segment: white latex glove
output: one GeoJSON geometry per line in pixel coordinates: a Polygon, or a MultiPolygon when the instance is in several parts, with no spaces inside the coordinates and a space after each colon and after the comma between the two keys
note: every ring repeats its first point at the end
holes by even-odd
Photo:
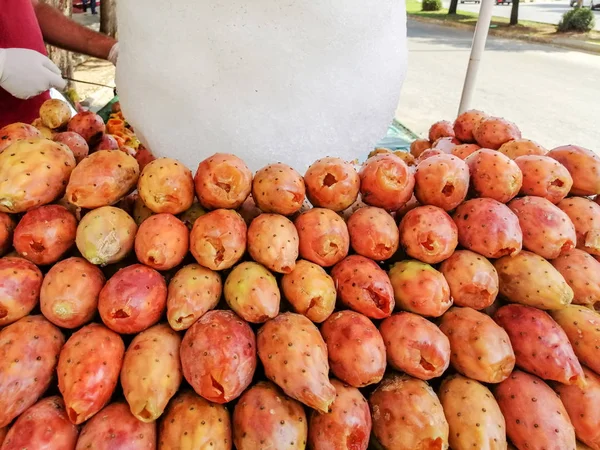
{"type": "Polygon", "coordinates": [[[7,49],[0,49],[0,86],[15,97],[22,99],[26,99],[40,94],[48,90],[52,87],[62,90],[66,87],[66,81],[62,78],[61,73],[57,66],[47,57],[36,51],[28,49],[16,48],[9,48],[7,49]]]}

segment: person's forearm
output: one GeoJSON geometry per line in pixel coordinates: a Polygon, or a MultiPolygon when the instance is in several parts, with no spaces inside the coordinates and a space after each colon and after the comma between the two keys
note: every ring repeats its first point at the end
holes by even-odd
{"type": "Polygon", "coordinates": [[[51,6],[36,0],[32,0],[40,27],[45,41],[50,44],[60,48],[104,59],[107,59],[111,49],[116,42],[116,40],[110,37],[94,31],[78,24],[65,16],[59,11],[51,6]]]}

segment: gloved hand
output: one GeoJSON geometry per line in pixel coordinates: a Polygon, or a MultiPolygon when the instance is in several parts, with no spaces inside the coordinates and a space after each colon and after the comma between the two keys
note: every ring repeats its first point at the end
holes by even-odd
{"type": "Polygon", "coordinates": [[[66,88],[66,81],[62,79],[61,73],[57,66],[47,57],[36,51],[28,49],[16,48],[10,48],[6,49],[0,49],[0,86],[15,97],[22,99],[27,99],[42,93],[53,87],[59,90],[66,88]]]}
{"type": "Polygon", "coordinates": [[[118,58],[119,52],[119,44],[117,41],[113,46],[110,51],[107,59],[116,66],[118,58]]]}

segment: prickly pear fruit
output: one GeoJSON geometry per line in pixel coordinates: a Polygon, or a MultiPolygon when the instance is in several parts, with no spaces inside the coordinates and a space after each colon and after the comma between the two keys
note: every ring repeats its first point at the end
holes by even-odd
{"type": "Polygon", "coordinates": [[[75,449],[78,436],[78,428],[69,421],[66,413],[64,403],[60,396],[53,396],[42,399],[24,412],[15,422],[2,443],[0,438],[0,447],[4,450],[41,449],[75,449]]]}
{"type": "Polygon", "coordinates": [[[288,397],[277,387],[269,382],[260,382],[243,394],[235,407],[233,415],[233,437],[236,450],[252,450],[260,448],[268,448],[305,449],[308,432],[306,414],[301,404],[295,400],[288,397]]]}
{"type": "Polygon", "coordinates": [[[437,207],[428,205],[417,207],[408,212],[402,219],[399,226],[400,242],[407,255],[411,257],[430,264],[436,264],[450,257],[458,244],[458,235],[457,228],[451,217],[442,209],[437,207]]]}
{"type": "Polygon", "coordinates": [[[455,133],[452,122],[444,120],[434,123],[430,128],[428,133],[429,141],[434,142],[439,139],[445,137],[455,137],[455,133]]]}
{"type": "Polygon", "coordinates": [[[558,270],[574,293],[572,304],[584,305],[594,309],[600,309],[600,263],[592,256],[582,250],[572,249],[555,259],[551,262],[554,268],[558,270]]]}
{"type": "Polygon", "coordinates": [[[39,113],[42,124],[47,127],[54,130],[66,126],[69,122],[71,118],[71,111],[67,103],[59,99],[48,99],[40,107],[39,113]]]}
{"type": "MultiPolygon", "coordinates": [[[[128,212],[133,218],[135,222],[138,226],[142,224],[145,220],[154,214],[143,202],[139,194],[134,194],[134,199],[133,206],[131,212],[128,212]]],[[[187,227],[190,229],[191,231],[191,227],[187,227]]]]}
{"type": "Polygon", "coordinates": [[[226,403],[238,397],[251,383],[256,367],[256,343],[255,336],[250,326],[231,311],[210,311],[205,314],[188,329],[181,344],[181,359],[184,377],[197,393],[209,401],[221,404],[226,403]]]}
{"type": "Polygon", "coordinates": [[[336,286],[339,300],[348,307],[370,318],[381,319],[389,316],[393,312],[395,304],[393,288],[388,276],[376,263],[369,259],[358,255],[353,255],[346,258],[334,267],[331,274],[336,286]]]}
{"type": "Polygon", "coordinates": [[[454,209],[464,200],[467,194],[469,185],[469,172],[468,167],[465,162],[455,156],[443,154],[444,155],[434,155],[420,162],[417,166],[415,177],[415,195],[419,202],[424,205],[431,205],[439,207],[447,211],[454,209]]]}
{"type": "Polygon", "coordinates": [[[91,148],[98,144],[106,130],[105,124],[100,116],[90,111],[82,111],[71,118],[68,124],[68,130],[80,134],[86,141],[91,148]]]}
{"type": "Polygon", "coordinates": [[[135,252],[138,260],[142,263],[157,270],[168,270],[174,268],[182,262],[188,250],[189,240],[189,230],[178,218],[171,214],[165,213],[159,213],[151,216],[140,225],[135,238],[135,252]]]}
{"type": "Polygon", "coordinates": [[[527,251],[523,251],[514,257],[506,256],[495,261],[494,266],[498,272],[500,283],[500,293],[510,301],[542,309],[560,309],[571,303],[574,295],[573,290],[569,287],[564,278],[550,263],[543,258],[533,253],[527,251]]]}
{"type": "Polygon", "coordinates": [[[439,150],[443,153],[448,154],[452,154],[455,147],[462,143],[454,137],[442,137],[433,142],[432,149],[439,150]]]}
{"type": "MultiPolygon", "coordinates": [[[[119,144],[116,138],[112,135],[108,134],[104,134],[98,143],[93,149],[93,152],[104,150],[120,150],[119,144]]],[[[133,156],[135,155],[130,155],[133,156]]]]}
{"type": "Polygon", "coordinates": [[[573,145],[566,145],[554,149],[548,152],[547,156],[552,157],[567,168],[573,179],[573,185],[570,192],[571,195],[589,196],[590,195],[600,194],[600,157],[591,150],[581,147],[573,145]]]}
{"type": "Polygon", "coordinates": [[[32,139],[17,141],[10,150],[0,153],[0,212],[11,213],[20,213],[51,202],[58,198],[63,192],[76,163],[72,152],[65,145],[45,139],[32,139]]]}
{"type": "Polygon", "coordinates": [[[547,149],[546,149],[534,141],[526,139],[514,139],[516,140],[509,141],[504,144],[497,150],[510,158],[514,160],[522,156],[539,156],[547,154],[547,149]]]}
{"type": "Polygon", "coordinates": [[[156,450],[156,423],[143,423],[132,415],[126,403],[118,401],[107,406],[88,422],[83,427],[75,450],[83,450],[87,449],[102,450],[124,449],[133,450],[156,450]]]}
{"type": "Polygon", "coordinates": [[[440,329],[449,338],[451,349],[451,364],[457,371],[466,376],[485,383],[498,383],[506,379],[513,370],[515,363],[515,355],[507,332],[493,321],[489,316],[470,308],[453,307],[441,318],[440,329]]]}
{"type": "Polygon", "coordinates": [[[0,154],[9,146],[16,141],[43,137],[39,130],[35,127],[26,123],[16,122],[17,123],[10,124],[0,129],[0,154]]]}
{"type": "Polygon", "coordinates": [[[209,402],[189,390],[178,394],[170,403],[161,421],[159,431],[159,450],[190,450],[208,448],[216,450],[232,450],[232,434],[230,417],[227,409],[222,405],[209,402]]]}
{"type": "Polygon", "coordinates": [[[499,258],[506,255],[515,256],[522,250],[523,235],[518,217],[505,205],[495,200],[487,198],[480,198],[466,201],[457,208],[453,216],[458,229],[459,243],[467,249],[478,253],[488,258],[499,258]]]}
{"type": "Polygon", "coordinates": [[[83,327],[72,335],[65,344],[60,354],[57,370],[59,389],[64,399],[69,420],[76,425],[83,423],[103,408],[110,399],[117,384],[125,350],[123,342],[120,336],[102,325],[93,323],[83,327]]]}
{"type": "Polygon", "coordinates": [[[600,315],[588,308],[576,305],[569,305],[562,309],[552,311],[551,314],[554,319],[565,332],[577,357],[583,363],[600,375],[600,360],[598,357],[598,349],[600,349],[600,315]]]}
{"type": "Polygon", "coordinates": [[[333,279],[319,266],[306,260],[298,260],[293,271],[283,276],[281,282],[281,286],[285,297],[296,312],[302,314],[314,322],[321,323],[329,317],[335,308],[336,298],[336,289],[333,279]]]}
{"type": "Polygon", "coordinates": [[[32,125],[36,128],[37,128],[41,135],[43,137],[47,139],[53,140],[54,134],[55,134],[54,130],[51,129],[43,124],[40,118],[36,118],[31,124],[32,125]]]}
{"type": "Polygon", "coordinates": [[[285,215],[291,215],[299,211],[302,206],[305,199],[305,184],[301,175],[291,167],[281,163],[266,166],[258,171],[255,175],[252,184],[252,196],[257,205],[263,212],[280,214],[285,215]]]}
{"type": "Polygon", "coordinates": [[[500,148],[504,143],[521,138],[521,133],[518,127],[513,123],[505,119],[496,117],[488,117],[479,122],[479,124],[473,129],[473,136],[477,143],[482,147],[496,150],[500,148]]]}
{"type": "Polygon", "coordinates": [[[518,449],[544,450],[576,450],[576,443],[574,429],[569,419],[567,412],[559,398],[546,383],[537,377],[521,371],[515,370],[509,377],[495,388],[494,394],[506,421],[506,430],[508,436],[518,449]]]}
{"type": "Polygon", "coordinates": [[[451,154],[458,157],[463,160],[466,160],[467,157],[481,149],[480,145],[474,144],[461,144],[455,146],[452,150],[451,154]]]}
{"type": "Polygon", "coordinates": [[[402,159],[393,154],[381,154],[367,160],[360,171],[360,189],[362,201],[369,205],[379,207],[390,211],[394,211],[400,208],[410,200],[415,184],[415,178],[410,169],[402,159]]]}
{"type": "Polygon", "coordinates": [[[59,262],[50,268],[43,280],[40,293],[40,305],[41,311],[46,318],[59,327],[72,329],[77,328],[92,320],[97,308],[99,294],[105,282],[105,278],[101,270],[82,258],[73,257],[59,262]]]}
{"type": "Polygon", "coordinates": [[[183,212],[191,207],[194,199],[194,182],[192,176],[191,171],[181,163],[174,159],[168,158],[159,158],[146,165],[142,171],[137,186],[140,197],[146,206],[152,211],[156,213],[169,213],[175,215],[183,212]]]}
{"type": "Polygon", "coordinates": [[[448,284],[441,273],[428,264],[413,260],[406,260],[397,263],[392,266],[388,273],[393,288],[394,298],[399,308],[424,316],[438,317],[445,313],[452,304],[452,301],[448,284]]]}
{"type": "Polygon", "coordinates": [[[131,334],[138,333],[158,322],[166,307],[167,287],[163,276],[155,270],[144,265],[134,264],[120,270],[108,280],[99,295],[98,308],[101,319],[110,329],[121,334],[131,334]]]}
{"type": "Polygon", "coordinates": [[[299,215],[294,222],[299,236],[299,253],[301,257],[324,267],[329,267],[339,262],[347,256],[349,248],[349,233],[345,222],[340,216],[331,210],[320,208],[313,208],[299,215]]]}
{"type": "Polygon", "coordinates": [[[432,143],[427,139],[418,139],[414,141],[413,141],[410,146],[410,153],[416,158],[417,158],[425,151],[431,148],[432,143]]]}
{"type": "Polygon", "coordinates": [[[251,194],[248,197],[242,205],[237,211],[242,217],[247,225],[249,226],[254,219],[259,216],[262,212],[258,207],[254,201],[251,194]]]}
{"type": "Polygon", "coordinates": [[[181,221],[185,224],[190,232],[192,229],[196,219],[203,215],[207,212],[198,202],[193,202],[192,206],[178,216],[181,221]]]}
{"type": "Polygon", "coordinates": [[[0,327],[7,325],[14,322],[30,313],[37,304],[39,298],[43,277],[41,271],[31,262],[22,258],[8,256],[0,259],[0,327]]]}
{"type": "Polygon", "coordinates": [[[476,196],[491,198],[502,203],[508,202],[518,194],[522,185],[523,177],[519,166],[512,160],[498,151],[485,148],[475,152],[465,160],[469,168],[471,187],[476,196]]]}
{"type": "Polygon", "coordinates": [[[228,275],[224,285],[224,297],[231,309],[243,319],[252,323],[262,323],[275,317],[279,313],[280,293],[275,277],[263,266],[254,262],[243,262],[235,267],[228,275]]]}
{"type": "Polygon", "coordinates": [[[408,312],[402,312],[393,315],[381,322],[379,329],[385,344],[387,355],[387,360],[390,366],[409,375],[423,380],[427,380],[441,376],[449,366],[450,358],[450,346],[448,338],[444,335],[436,325],[422,317],[408,312]]]}
{"type": "Polygon", "coordinates": [[[514,162],[518,165],[522,172],[523,178],[520,194],[542,197],[554,204],[558,203],[566,197],[571,189],[573,183],[573,179],[567,169],[561,164],[555,160],[547,156],[531,155],[517,157],[514,162]]]}
{"type": "Polygon", "coordinates": [[[405,450],[428,449],[444,450],[448,449],[448,438],[449,428],[440,401],[431,387],[424,381],[403,375],[391,374],[385,378],[369,398],[369,403],[372,411],[373,431],[375,437],[384,449],[405,450]]]}
{"type": "Polygon", "coordinates": [[[447,154],[442,151],[443,150],[437,149],[430,148],[432,149],[427,149],[422,152],[418,158],[416,158],[415,162],[418,167],[418,164],[425,160],[434,156],[445,154],[447,154]]]}
{"type": "Polygon", "coordinates": [[[558,203],[558,207],[569,216],[575,228],[577,239],[577,248],[585,251],[593,255],[600,256],[600,203],[596,203],[586,198],[580,197],[570,197],[558,203]]]}
{"type": "Polygon", "coordinates": [[[252,173],[243,160],[232,154],[217,153],[202,161],[199,165],[194,179],[195,189],[202,206],[208,209],[235,209],[241,206],[250,193],[252,182],[252,173]]]}
{"type": "Polygon", "coordinates": [[[223,270],[231,267],[238,262],[245,252],[247,239],[247,227],[241,216],[233,210],[218,209],[201,216],[195,222],[190,235],[190,251],[199,264],[212,270],[223,270]]]}
{"type": "Polygon", "coordinates": [[[363,207],[354,212],[347,221],[347,225],[350,238],[350,243],[355,252],[361,255],[376,261],[383,261],[392,257],[397,251],[399,244],[399,231],[393,217],[383,209],[374,207],[363,207]]]}
{"type": "Polygon", "coordinates": [[[75,158],[77,164],[84,158],[89,155],[89,147],[85,139],[78,134],[74,132],[62,132],[54,135],[53,140],[56,142],[61,143],[67,146],[72,151],[75,158]]]}
{"type": "Polygon", "coordinates": [[[159,324],[144,331],[134,337],[125,354],[120,375],[120,379],[124,395],[130,407],[131,413],[139,420],[143,422],[152,422],[161,416],[169,401],[177,391],[182,380],[182,373],[180,359],[180,349],[181,337],[166,324],[159,324]]]}
{"type": "Polygon", "coordinates": [[[14,323],[5,327],[0,330],[0,393],[0,428],[8,425],[11,421],[36,402],[41,395],[45,392],[53,378],[59,354],[64,343],[64,337],[58,328],[53,325],[40,315],[25,317],[14,323]]]}
{"type": "Polygon", "coordinates": [[[337,211],[341,211],[352,205],[356,200],[359,192],[360,184],[360,178],[353,165],[339,158],[328,157],[319,160],[312,164],[307,171],[304,178],[306,184],[307,196],[312,205],[337,211]]]}
{"type": "Polygon", "coordinates": [[[312,408],[322,412],[327,412],[335,398],[335,389],[331,384],[328,377],[329,367],[327,356],[327,347],[316,326],[308,319],[302,315],[291,313],[283,313],[263,325],[258,332],[257,337],[258,354],[264,367],[266,376],[280,387],[289,396],[312,408]]]}
{"type": "Polygon", "coordinates": [[[469,450],[476,449],[499,450],[506,450],[507,446],[506,437],[506,423],[499,406],[489,389],[477,381],[458,375],[452,375],[444,380],[440,387],[439,397],[449,424],[449,442],[452,450],[469,450]]]}
{"type": "Polygon", "coordinates": [[[489,117],[487,114],[482,111],[476,110],[469,110],[460,114],[456,119],[453,126],[456,138],[465,143],[471,143],[475,142],[475,138],[473,134],[474,130],[481,121],[489,117]]]}
{"type": "Polygon", "coordinates": [[[16,226],[15,220],[10,215],[6,213],[0,212],[0,257],[4,255],[12,246],[14,230],[16,226]]]}
{"type": "Polygon", "coordinates": [[[508,333],[516,358],[517,366],[546,380],[552,380],[567,384],[583,385],[583,372],[565,333],[547,313],[536,308],[515,304],[511,304],[502,307],[495,313],[494,320],[508,333]]]}
{"type": "Polygon", "coordinates": [[[199,318],[218,304],[222,291],[221,279],[218,273],[197,264],[191,264],[180,269],[170,281],[168,286],[167,305],[167,317],[170,327],[177,331],[186,330],[199,318]]]}
{"type": "Polygon", "coordinates": [[[295,263],[298,258],[299,237],[296,228],[292,222],[284,216],[276,214],[261,214],[252,221],[248,229],[248,250],[252,258],[259,263],[276,272],[281,273],[289,273],[295,268],[295,263]]]}
{"type": "Polygon", "coordinates": [[[518,218],[523,235],[523,247],[547,259],[553,259],[575,247],[577,238],[575,228],[568,215],[545,198],[529,196],[516,199],[510,202],[508,206],[518,218]]]}

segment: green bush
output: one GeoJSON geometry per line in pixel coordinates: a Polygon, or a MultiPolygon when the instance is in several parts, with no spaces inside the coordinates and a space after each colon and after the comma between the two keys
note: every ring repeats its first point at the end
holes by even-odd
{"type": "Polygon", "coordinates": [[[594,28],[595,22],[594,14],[590,9],[584,8],[575,8],[565,13],[558,25],[558,32],[569,32],[573,31],[578,32],[586,32],[590,31],[594,28]]]}
{"type": "Polygon", "coordinates": [[[442,1],[440,0],[423,0],[422,3],[422,11],[438,11],[442,9],[442,1]]]}

